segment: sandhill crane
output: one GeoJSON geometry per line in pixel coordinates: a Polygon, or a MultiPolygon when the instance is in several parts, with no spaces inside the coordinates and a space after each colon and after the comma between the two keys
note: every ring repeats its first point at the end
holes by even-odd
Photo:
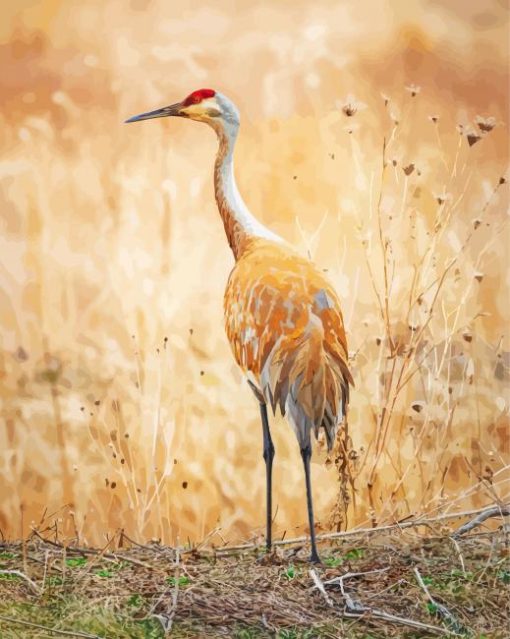
{"type": "Polygon", "coordinates": [[[271,551],[272,503],[272,465],[275,451],[270,432],[267,410],[268,404],[275,414],[277,407],[287,418],[297,437],[304,467],[311,546],[311,562],[320,562],[316,544],[310,474],[311,430],[317,437],[320,427],[324,429],[328,447],[331,451],[337,430],[345,415],[349,398],[349,385],[352,380],[347,364],[348,356],[346,340],[339,300],[332,286],[313,263],[299,255],[287,242],[264,226],[251,214],[239,193],[234,176],[233,153],[240,122],[238,109],[227,97],[211,89],[201,89],[192,93],[181,102],[132,117],[127,122],[174,116],[192,119],[208,124],[217,134],[219,145],[214,170],[215,196],[228,241],[235,258],[235,265],[229,277],[224,299],[226,331],[236,361],[243,371],[259,403],[263,434],[263,456],[266,467],[266,550],[271,551]]]}

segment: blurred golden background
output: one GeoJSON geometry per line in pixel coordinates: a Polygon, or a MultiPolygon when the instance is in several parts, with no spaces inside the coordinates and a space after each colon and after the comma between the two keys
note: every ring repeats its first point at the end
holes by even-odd
{"type": "MultiPolygon", "coordinates": [[[[509,497],[508,412],[509,403],[507,114],[508,110],[508,11],[505,1],[315,2],[219,2],[144,0],[93,2],[21,1],[0,8],[1,157],[0,162],[0,534],[10,538],[28,534],[31,526],[98,545],[121,528],[136,540],[159,538],[166,542],[245,540],[263,533],[264,476],[258,408],[234,364],[223,332],[222,294],[233,261],[213,199],[212,170],[216,142],[211,131],[195,123],[165,120],[124,127],[125,117],[178,101],[194,89],[211,86],[233,98],[243,117],[235,164],[240,190],[255,215],[326,269],[342,296],[356,388],[352,395],[348,431],[329,462],[319,450],[312,471],[319,529],[333,529],[473,506],[509,497]]],[[[289,426],[274,418],[276,532],[290,536],[302,532],[306,518],[304,484],[298,448],[289,426]]]]}

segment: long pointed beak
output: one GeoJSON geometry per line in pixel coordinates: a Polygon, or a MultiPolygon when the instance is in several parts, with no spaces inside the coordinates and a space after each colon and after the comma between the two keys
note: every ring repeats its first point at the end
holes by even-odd
{"type": "Polygon", "coordinates": [[[158,109],[133,116],[125,121],[125,123],[129,123],[136,122],[144,120],[157,118],[174,116],[185,117],[185,114],[181,112],[182,103],[178,103],[158,109]]]}

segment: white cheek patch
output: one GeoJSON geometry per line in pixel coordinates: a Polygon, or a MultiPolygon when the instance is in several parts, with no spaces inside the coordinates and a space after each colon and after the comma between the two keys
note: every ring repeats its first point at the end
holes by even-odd
{"type": "Polygon", "coordinates": [[[191,116],[201,116],[208,115],[208,111],[215,111],[220,112],[220,108],[217,102],[214,97],[202,100],[200,103],[187,106],[182,110],[187,114],[191,116]]]}

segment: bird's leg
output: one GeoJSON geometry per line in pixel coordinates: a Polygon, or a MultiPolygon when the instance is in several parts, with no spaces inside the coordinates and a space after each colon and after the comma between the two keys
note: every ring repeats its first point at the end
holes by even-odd
{"type": "Polygon", "coordinates": [[[265,403],[260,403],[260,410],[263,432],[263,455],[266,466],[266,546],[268,551],[271,551],[272,539],[272,465],[275,452],[274,446],[271,438],[268,419],[267,408],[265,403]]]}
{"type": "Polygon", "coordinates": [[[301,455],[303,462],[305,474],[307,501],[307,505],[311,543],[311,554],[310,561],[314,563],[320,563],[320,558],[317,551],[316,543],[312,496],[311,487],[310,470],[311,448],[310,440],[307,445],[301,448],[301,455]]]}

